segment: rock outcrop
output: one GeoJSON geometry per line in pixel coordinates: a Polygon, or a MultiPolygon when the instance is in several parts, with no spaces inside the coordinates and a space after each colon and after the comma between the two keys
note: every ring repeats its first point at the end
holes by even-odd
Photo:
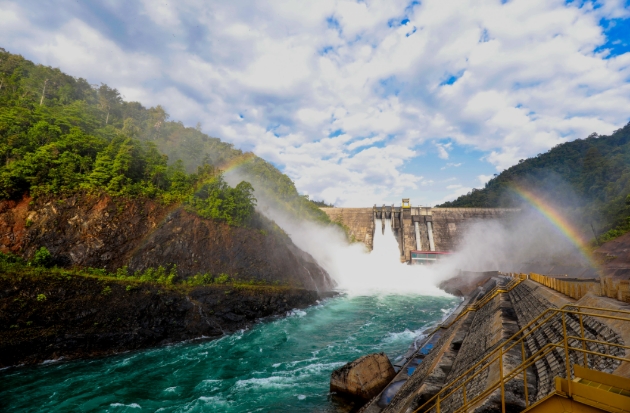
{"type": "Polygon", "coordinates": [[[258,216],[252,228],[232,227],[224,223],[201,218],[177,205],[168,207],[147,199],[127,199],[104,196],[75,195],[67,198],[33,200],[27,197],[19,201],[0,201],[0,251],[14,253],[30,259],[38,248],[44,246],[52,253],[57,265],[102,268],[113,271],[127,264],[130,271],[142,270],[152,267],[177,265],[178,274],[184,278],[199,273],[226,274],[235,279],[275,282],[318,291],[329,290],[334,286],[334,282],[312,257],[295,246],[288,237],[262,216],[258,216]]]}
{"type": "Polygon", "coordinates": [[[170,269],[177,265],[178,281],[196,274],[227,275],[235,284],[190,287],[185,283],[170,285],[144,283],[56,270],[21,271],[17,268],[0,274],[0,368],[20,364],[32,364],[51,359],[88,357],[150,347],[203,337],[218,337],[246,327],[263,317],[284,314],[293,308],[301,308],[313,304],[335,285],[328,274],[306,253],[297,248],[273,222],[258,214],[248,227],[233,227],[221,222],[201,218],[180,205],[166,206],[149,199],[132,199],[77,194],[64,198],[42,198],[35,200],[26,197],[19,201],[0,201],[0,251],[9,252],[30,260],[39,248],[45,247],[51,252],[55,266],[71,268],[91,267],[112,272],[127,265],[128,273],[160,266],[170,269]]]}
{"type": "Polygon", "coordinates": [[[374,353],[376,354],[367,355],[347,364],[332,372],[330,386],[331,392],[341,393],[366,400],[370,399],[380,392],[392,380],[395,375],[394,369],[387,356],[383,353],[374,353]]]}
{"type": "Polygon", "coordinates": [[[0,273],[0,368],[24,364],[34,364],[53,359],[66,359],[93,357],[168,344],[196,338],[216,338],[250,326],[260,318],[284,314],[294,308],[301,308],[314,304],[320,297],[316,292],[286,287],[213,285],[195,287],[167,286],[48,272],[44,271],[37,275],[0,273]]]}

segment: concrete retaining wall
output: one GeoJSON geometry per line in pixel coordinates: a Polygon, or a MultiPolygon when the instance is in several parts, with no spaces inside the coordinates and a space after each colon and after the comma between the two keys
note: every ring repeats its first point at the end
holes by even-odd
{"type": "Polygon", "coordinates": [[[530,278],[539,283],[574,299],[578,300],[590,293],[596,296],[609,297],[623,302],[630,303],[630,281],[626,278],[617,277],[613,274],[604,276],[600,278],[591,278],[587,279],[575,278],[559,275],[551,276],[531,273],[530,278]]]}
{"type": "Polygon", "coordinates": [[[563,278],[551,277],[533,273],[530,273],[530,279],[564,294],[576,300],[581,298],[588,293],[591,292],[598,296],[602,295],[601,283],[599,279],[587,279],[563,278]]]}
{"type": "Polygon", "coordinates": [[[334,222],[339,222],[348,228],[350,237],[359,242],[364,243],[371,251],[373,247],[374,228],[374,215],[373,208],[321,208],[330,218],[334,222]]]}

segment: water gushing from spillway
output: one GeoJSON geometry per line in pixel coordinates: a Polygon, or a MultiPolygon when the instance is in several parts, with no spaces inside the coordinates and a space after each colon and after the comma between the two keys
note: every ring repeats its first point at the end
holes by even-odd
{"type": "MultiPolygon", "coordinates": [[[[400,262],[400,252],[396,238],[392,230],[391,220],[385,220],[383,232],[383,220],[375,219],[373,251],[369,252],[363,242],[348,243],[347,237],[341,228],[335,225],[323,225],[312,221],[300,219],[294,214],[288,213],[273,199],[268,198],[264,191],[256,191],[257,211],[272,220],[287,233],[297,247],[311,255],[320,266],[325,269],[336,282],[338,289],[351,295],[368,295],[407,294],[442,296],[447,295],[435,286],[442,280],[456,274],[450,269],[446,272],[427,267],[408,265],[400,262]]],[[[241,171],[233,170],[225,175],[226,180],[234,186],[241,181],[256,182],[257,178],[249,176],[241,171]]]]}
{"type": "Polygon", "coordinates": [[[427,266],[412,266],[400,262],[400,250],[389,219],[383,222],[377,219],[375,223],[375,229],[372,252],[368,253],[353,246],[348,247],[333,255],[333,263],[336,267],[333,273],[338,284],[338,288],[352,295],[397,294],[446,295],[443,291],[435,287],[438,279],[435,268],[427,266]],[[380,230],[384,224],[384,231],[380,230]]]}

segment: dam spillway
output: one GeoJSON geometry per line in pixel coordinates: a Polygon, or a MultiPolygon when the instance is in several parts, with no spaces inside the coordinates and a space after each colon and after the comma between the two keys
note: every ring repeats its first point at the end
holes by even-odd
{"type": "Polygon", "coordinates": [[[408,199],[403,199],[401,206],[375,206],[368,208],[321,208],[331,219],[347,228],[348,234],[352,240],[364,243],[371,250],[374,244],[374,233],[378,230],[377,219],[382,226],[387,219],[391,224],[392,229],[399,245],[401,262],[412,262],[412,251],[425,251],[446,252],[455,250],[467,229],[476,222],[487,220],[505,219],[521,210],[520,209],[504,208],[437,208],[417,206],[411,206],[408,199]]]}

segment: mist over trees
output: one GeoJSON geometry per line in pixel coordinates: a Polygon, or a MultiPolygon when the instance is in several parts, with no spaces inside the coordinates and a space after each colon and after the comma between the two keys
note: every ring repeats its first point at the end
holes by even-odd
{"type": "Polygon", "coordinates": [[[164,202],[187,202],[205,217],[224,220],[234,224],[243,223],[254,210],[255,202],[252,185],[246,182],[233,188],[226,184],[220,172],[221,167],[237,162],[245,175],[290,213],[299,213],[320,222],[329,222],[326,214],[297,191],[293,182],[269,163],[250,153],[244,153],[231,145],[201,132],[199,124],[194,128],[169,120],[169,116],[161,106],[146,108],[141,103],[125,101],[117,90],[104,84],[92,85],[87,80],[66,75],[58,69],[35,64],[18,55],[0,49],[0,199],[16,199],[27,193],[35,197],[43,195],[60,195],[77,191],[105,192],[114,196],[142,196],[160,199],[164,202]]]}
{"type": "Polygon", "coordinates": [[[532,158],[524,160],[497,175],[487,183],[483,189],[475,189],[451,202],[444,203],[439,207],[510,207],[519,206],[524,202],[512,189],[517,186],[533,190],[560,208],[567,214],[580,218],[576,223],[600,242],[614,238],[630,230],[630,123],[608,136],[599,136],[594,133],[587,138],[561,144],[544,153],[532,158]]]}

